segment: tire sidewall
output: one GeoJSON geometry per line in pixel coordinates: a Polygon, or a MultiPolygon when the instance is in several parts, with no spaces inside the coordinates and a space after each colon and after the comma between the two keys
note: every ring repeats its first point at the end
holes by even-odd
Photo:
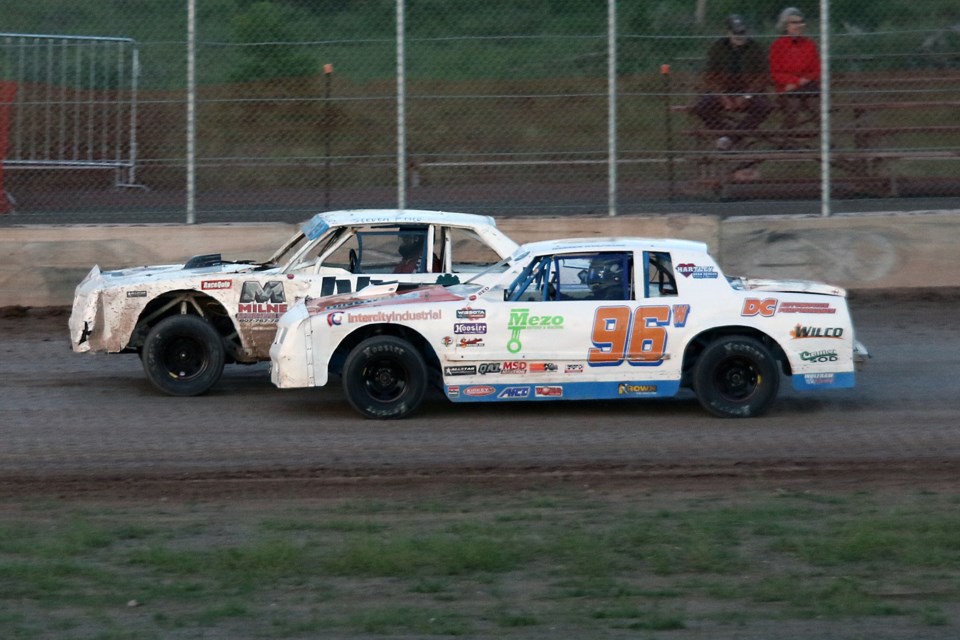
{"type": "Polygon", "coordinates": [[[777,363],[767,347],[754,338],[742,336],[729,336],[717,340],[708,345],[697,361],[694,376],[694,390],[701,405],[713,415],[724,418],[735,418],[756,417],[766,412],[776,397],[779,386],[779,372],[777,363]],[[760,383],[749,398],[740,401],[725,397],[716,387],[714,383],[715,374],[729,359],[734,357],[748,359],[760,373],[760,383]]]}
{"type": "Polygon", "coordinates": [[[144,343],[142,354],[143,367],[150,382],[156,387],[167,394],[177,396],[195,396],[206,392],[221,378],[225,361],[225,351],[221,337],[210,323],[195,315],[181,314],[164,318],[150,330],[144,343]],[[163,353],[171,341],[183,337],[190,337],[203,346],[206,365],[200,375],[189,379],[179,379],[169,371],[163,362],[163,353]]]}
{"type": "Polygon", "coordinates": [[[427,388],[427,370],[423,357],[415,347],[404,339],[392,336],[374,336],[363,341],[351,351],[345,362],[342,375],[342,382],[345,393],[351,406],[360,413],[369,418],[380,419],[398,419],[410,415],[419,408],[427,388]],[[384,357],[405,371],[406,386],[401,396],[394,400],[386,402],[370,396],[363,382],[363,370],[370,362],[384,357]]]}

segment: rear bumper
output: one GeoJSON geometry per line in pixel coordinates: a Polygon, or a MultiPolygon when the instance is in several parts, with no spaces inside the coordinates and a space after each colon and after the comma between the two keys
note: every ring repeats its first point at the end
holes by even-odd
{"type": "Polygon", "coordinates": [[[866,347],[859,341],[855,340],[853,348],[853,358],[856,370],[862,370],[864,365],[871,357],[866,347]]]}

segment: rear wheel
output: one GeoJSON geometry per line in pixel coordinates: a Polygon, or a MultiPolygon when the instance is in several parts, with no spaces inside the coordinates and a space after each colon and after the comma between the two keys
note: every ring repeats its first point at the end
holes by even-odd
{"type": "Polygon", "coordinates": [[[428,373],[423,357],[408,341],[392,336],[375,336],[365,340],[351,351],[343,367],[342,380],[344,391],[351,405],[364,416],[379,419],[396,419],[406,417],[415,411],[421,403],[427,387],[428,373]]]}
{"type": "Polygon", "coordinates": [[[779,384],[779,372],[776,361],[766,346],[757,340],[743,336],[732,336],[719,339],[709,344],[698,359],[694,373],[694,388],[699,401],[704,408],[715,416],[729,418],[758,416],[766,411],[777,395],[779,384]]]}
{"type": "Polygon", "coordinates": [[[222,338],[211,324],[196,315],[181,314],[168,317],[157,323],[149,332],[143,346],[141,357],[147,377],[159,390],[174,396],[194,396],[208,391],[221,377],[225,361],[225,351],[222,338]]]}

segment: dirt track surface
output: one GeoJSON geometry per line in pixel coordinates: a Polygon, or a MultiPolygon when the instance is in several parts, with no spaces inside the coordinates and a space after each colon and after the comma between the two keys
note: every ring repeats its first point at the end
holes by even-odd
{"type": "Polygon", "coordinates": [[[131,498],[174,493],[185,498],[233,495],[317,495],[328,492],[409,490],[453,482],[524,486],[556,482],[710,488],[734,483],[817,484],[960,488],[960,327],[960,291],[859,294],[850,299],[858,337],[874,355],[852,390],[800,394],[785,381],[773,410],[761,419],[719,420],[704,413],[691,395],[669,400],[536,404],[454,405],[435,394],[414,419],[397,422],[368,421],[348,407],[339,387],[279,391],[269,383],[266,365],[228,367],[220,384],[209,395],[195,398],[173,398],[158,394],[146,380],[136,356],[73,354],[68,347],[65,309],[0,309],[0,386],[0,496],[45,493],[131,498]]]}

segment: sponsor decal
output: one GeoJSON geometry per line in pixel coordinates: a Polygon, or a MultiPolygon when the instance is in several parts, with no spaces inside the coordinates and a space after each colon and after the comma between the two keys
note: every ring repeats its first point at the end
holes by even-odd
{"type": "Polygon", "coordinates": [[[839,327],[807,327],[797,324],[790,334],[793,339],[818,338],[842,338],[845,329],[839,327]]]}
{"type": "Polygon", "coordinates": [[[476,386],[470,386],[462,389],[463,395],[474,397],[481,397],[493,395],[497,390],[492,386],[486,385],[480,385],[476,386]]]}
{"type": "Polygon", "coordinates": [[[476,366],[470,365],[459,365],[453,366],[444,367],[444,375],[449,376],[453,376],[474,375],[478,372],[476,366]]]}
{"type": "Polygon", "coordinates": [[[676,270],[684,276],[689,278],[692,277],[695,279],[714,279],[718,278],[718,273],[713,266],[700,266],[688,263],[686,263],[677,265],[676,270]]]}
{"type": "Polygon", "coordinates": [[[147,297],[147,291],[126,291],[126,298],[138,298],[147,297]]]}
{"type": "Polygon", "coordinates": [[[559,386],[535,386],[535,396],[539,397],[558,398],[563,396],[563,387],[559,386]]]}
{"type": "Polygon", "coordinates": [[[575,374],[584,372],[584,364],[568,364],[565,368],[564,373],[569,374],[575,374]]]}
{"type": "Polygon", "coordinates": [[[800,353],[799,355],[802,360],[809,362],[834,362],[838,360],[838,353],[834,350],[822,350],[813,352],[805,351],[800,353]]]}
{"type": "Polygon", "coordinates": [[[487,334],[487,323],[454,323],[454,334],[487,334]]]}
{"type": "Polygon", "coordinates": [[[342,324],[342,320],[343,312],[332,312],[328,314],[327,319],[328,326],[339,326],[342,324]]]}
{"type": "Polygon", "coordinates": [[[453,385],[447,387],[448,396],[453,397],[459,397],[460,393],[460,387],[457,385],[453,385]]]}
{"type": "Polygon", "coordinates": [[[673,322],[674,326],[680,328],[685,327],[690,311],[690,304],[677,304],[672,306],[673,314],[673,322]]]}
{"type": "Polygon", "coordinates": [[[527,361],[509,361],[502,364],[501,373],[504,374],[526,374],[528,369],[527,361]]]}
{"type": "Polygon", "coordinates": [[[232,280],[228,279],[219,279],[217,280],[205,280],[201,281],[201,290],[223,290],[232,288],[232,280]]]}
{"type": "Polygon", "coordinates": [[[521,331],[536,329],[563,329],[564,317],[557,315],[531,315],[529,308],[519,308],[511,309],[507,328],[511,332],[511,336],[506,345],[509,353],[517,353],[523,348],[519,337],[521,331]]]}
{"type": "Polygon", "coordinates": [[[644,395],[655,394],[657,391],[657,386],[648,384],[620,383],[618,386],[618,395],[644,395]]]}
{"type": "Polygon", "coordinates": [[[529,368],[530,371],[539,373],[546,372],[554,372],[558,371],[558,366],[554,363],[530,363],[529,368]]]}
{"type": "Polygon", "coordinates": [[[486,318],[486,309],[476,309],[468,307],[456,311],[456,319],[475,320],[486,318]]]}
{"type": "Polygon", "coordinates": [[[804,382],[809,385],[819,385],[834,384],[835,378],[835,374],[831,373],[809,373],[804,375],[804,382]]]}
{"type": "Polygon", "coordinates": [[[815,314],[836,314],[836,309],[830,303],[822,302],[791,302],[785,301],[780,304],[779,313],[792,313],[815,314]]]}
{"type": "Polygon", "coordinates": [[[257,281],[245,281],[242,286],[239,303],[286,303],[284,290],[282,281],[269,281],[263,284],[257,281]]]}
{"type": "Polygon", "coordinates": [[[484,347],[485,343],[483,342],[482,338],[464,338],[459,339],[456,346],[459,348],[484,347]]]}
{"type": "Polygon", "coordinates": [[[365,304],[365,303],[375,299],[374,297],[369,299],[354,299],[338,303],[328,304],[330,305],[324,305],[324,310],[329,310],[344,309],[365,304]]]}
{"type": "Polygon", "coordinates": [[[450,336],[446,336],[442,338],[441,342],[443,346],[448,347],[452,345],[453,344],[453,340],[450,336]]]}
{"type": "Polygon", "coordinates": [[[268,323],[278,321],[280,316],[287,311],[287,304],[256,303],[245,303],[238,306],[237,321],[242,322],[268,323]]]}
{"type": "Polygon", "coordinates": [[[530,388],[526,386],[518,387],[515,386],[503,388],[497,396],[499,398],[503,398],[507,399],[512,398],[527,398],[530,394],[530,388]]]}
{"type": "Polygon", "coordinates": [[[478,368],[478,372],[481,374],[497,374],[501,372],[501,363],[481,363],[478,368]]]}
{"type": "Polygon", "coordinates": [[[358,291],[370,285],[376,285],[391,281],[387,280],[373,279],[367,276],[361,276],[357,278],[354,287],[354,282],[350,279],[343,279],[332,276],[324,276],[320,281],[320,293],[318,297],[327,297],[337,294],[350,293],[354,291],[358,291]]]}
{"type": "Polygon", "coordinates": [[[237,322],[270,323],[276,322],[282,314],[288,310],[282,281],[270,281],[263,284],[257,281],[245,281],[242,286],[239,300],[237,318],[237,322]]]}
{"type": "Polygon", "coordinates": [[[380,311],[368,313],[346,313],[346,322],[351,323],[391,323],[430,320],[438,320],[442,319],[442,312],[439,310],[425,310],[423,311],[390,311],[388,312],[380,311]]]}
{"type": "Polygon", "coordinates": [[[755,316],[759,315],[765,317],[770,317],[774,316],[777,310],[778,300],[771,298],[763,299],[751,298],[747,298],[744,303],[740,316],[755,316]]]}

